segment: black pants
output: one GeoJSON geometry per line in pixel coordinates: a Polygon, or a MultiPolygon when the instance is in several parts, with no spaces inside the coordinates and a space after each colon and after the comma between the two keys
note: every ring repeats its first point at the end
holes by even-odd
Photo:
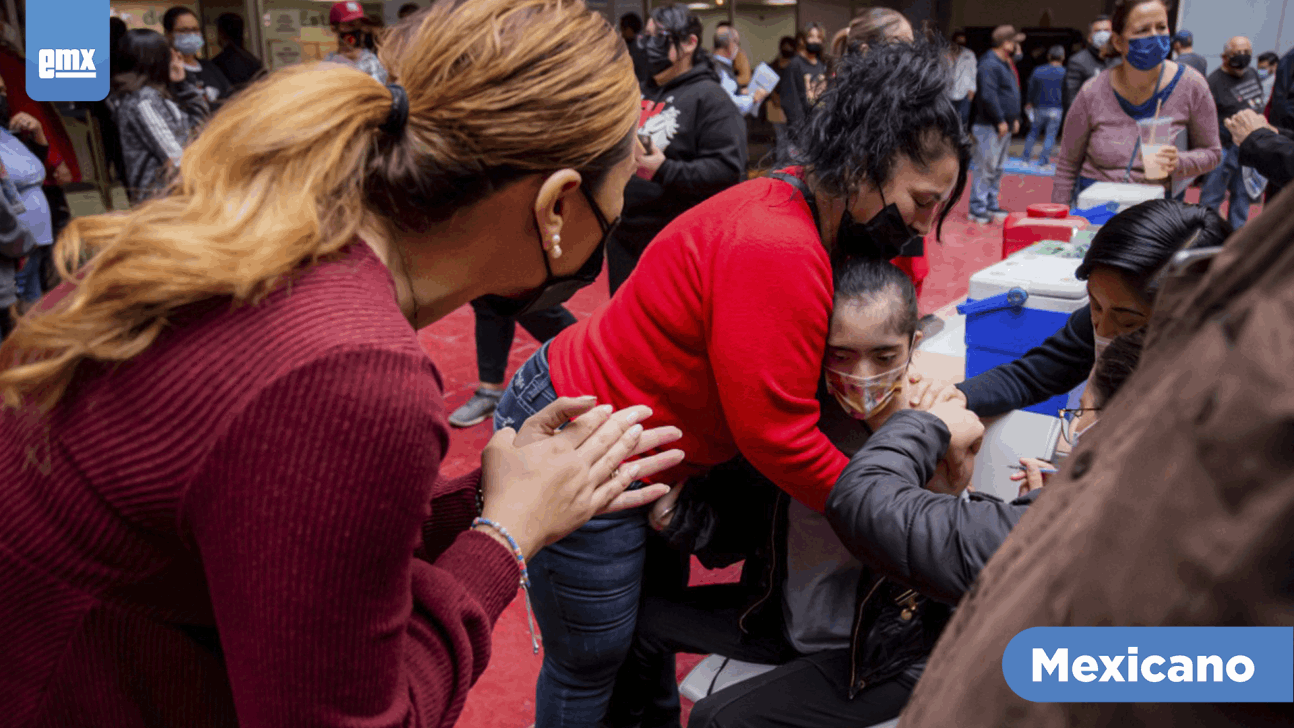
{"type": "Polygon", "coordinates": [[[0,341],[3,341],[12,331],[15,325],[15,321],[11,315],[9,306],[0,307],[0,341]]]}
{"type": "MultiPolygon", "coordinates": [[[[641,670],[641,692],[650,693],[662,659],[672,668],[676,652],[721,654],[742,661],[780,665],[776,669],[714,693],[693,706],[689,728],[748,728],[777,726],[795,728],[864,728],[897,717],[914,686],[901,678],[867,688],[850,701],[846,692],[850,673],[850,651],[846,648],[800,656],[783,637],[743,641],[737,620],[748,596],[737,584],[691,587],[678,599],[647,598],[640,612],[635,643],[621,678],[632,679],[629,670],[641,670]]],[[[642,728],[677,728],[680,716],[677,688],[671,679],[668,694],[643,694],[642,728]]]]}
{"type": "Polygon", "coordinates": [[[524,329],[542,343],[556,336],[560,331],[576,322],[574,315],[563,306],[557,306],[528,314],[515,319],[499,316],[476,299],[471,304],[475,314],[475,333],[479,380],[491,384],[504,384],[509,354],[514,339],[516,324],[520,323],[524,329]]]}

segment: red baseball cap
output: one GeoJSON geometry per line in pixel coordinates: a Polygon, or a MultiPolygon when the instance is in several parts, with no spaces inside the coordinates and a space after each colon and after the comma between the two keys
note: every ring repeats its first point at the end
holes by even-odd
{"type": "Polygon", "coordinates": [[[334,3],[331,8],[329,18],[330,24],[336,24],[348,22],[361,19],[365,17],[364,11],[360,3],[355,0],[347,0],[334,3]]]}

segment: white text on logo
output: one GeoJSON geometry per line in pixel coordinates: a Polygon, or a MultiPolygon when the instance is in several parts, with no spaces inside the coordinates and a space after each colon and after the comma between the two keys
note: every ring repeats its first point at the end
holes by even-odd
{"type": "Polygon", "coordinates": [[[94,49],[40,49],[38,54],[39,78],[43,79],[64,78],[72,78],[91,79],[96,78],[96,70],[93,59],[94,49]]]}

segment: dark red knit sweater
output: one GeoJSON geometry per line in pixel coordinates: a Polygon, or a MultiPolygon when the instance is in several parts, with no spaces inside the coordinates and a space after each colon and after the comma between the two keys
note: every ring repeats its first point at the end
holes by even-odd
{"type": "Polygon", "coordinates": [[[231,310],[227,302],[211,302],[182,311],[164,337],[128,365],[83,367],[71,392],[48,419],[0,411],[0,722],[7,726],[348,726],[449,726],[457,719],[468,688],[487,665],[492,625],[518,589],[518,570],[510,553],[487,535],[464,530],[475,513],[476,474],[451,483],[436,480],[448,443],[439,375],[395,305],[393,279],[367,245],[352,245],[339,261],[320,263],[258,306],[231,310]]]}

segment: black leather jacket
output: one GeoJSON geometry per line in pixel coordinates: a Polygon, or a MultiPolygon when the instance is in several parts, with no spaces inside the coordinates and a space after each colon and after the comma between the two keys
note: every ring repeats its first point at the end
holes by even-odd
{"type": "MultiPolygon", "coordinates": [[[[852,457],[829,498],[827,516],[842,541],[865,566],[858,585],[851,636],[851,672],[844,686],[851,698],[870,685],[897,678],[914,686],[955,604],[1034,498],[1035,492],[1008,505],[990,495],[972,494],[969,501],[923,490],[948,445],[949,433],[941,421],[926,412],[899,412],[852,457]]],[[[781,593],[786,582],[787,496],[740,457],[688,482],[676,507],[676,516],[663,534],[676,547],[694,553],[708,568],[720,568],[744,559],[741,582],[751,597],[738,622],[743,633],[753,638],[785,635],[781,593]]]]}

